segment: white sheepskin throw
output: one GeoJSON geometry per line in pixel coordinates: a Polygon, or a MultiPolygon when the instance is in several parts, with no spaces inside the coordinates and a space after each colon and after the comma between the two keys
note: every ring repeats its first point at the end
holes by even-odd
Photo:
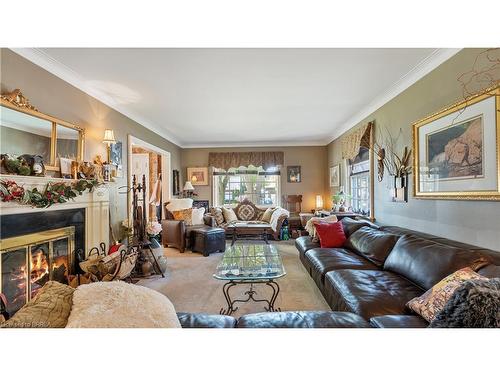
{"type": "Polygon", "coordinates": [[[320,240],[317,236],[316,229],[314,225],[315,222],[336,222],[338,221],[336,216],[334,215],[329,215],[331,216],[323,217],[313,217],[307,221],[306,226],[305,224],[305,229],[309,234],[314,242],[318,242],[320,240]]]}
{"type": "Polygon", "coordinates": [[[289,211],[280,207],[277,207],[273,212],[271,216],[270,222],[271,228],[274,230],[272,231],[277,231],[278,222],[280,218],[280,217],[284,216],[289,217],[290,214],[289,211]]]}
{"type": "Polygon", "coordinates": [[[181,328],[180,324],[173,305],[167,297],[151,289],[119,281],[112,282],[99,282],[78,286],[73,295],[73,304],[66,328],[181,328]]]}

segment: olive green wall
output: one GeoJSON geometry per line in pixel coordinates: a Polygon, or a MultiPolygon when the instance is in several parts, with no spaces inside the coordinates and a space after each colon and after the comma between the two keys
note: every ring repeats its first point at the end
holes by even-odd
{"type": "Polygon", "coordinates": [[[23,93],[40,111],[73,123],[85,128],[85,160],[92,160],[97,154],[106,157],[106,148],[102,141],[105,128],[113,129],[116,139],[123,142],[123,159],[124,177],[110,184],[111,214],[115,231],[119,231],[119,223],[127,217],[127,195],[118,193],[117,188],[126,184],[127,168],[127,136],[130,134],[171,153],[171,161],[172,169],[180,169],[180,148],[176,145],[161,137],[127,117],[116,111],[38,66],[7,49],[2,48],[0,52],[0,92],[9,92],[19,87],[23,93]]]}
{"type": "MultiPolygon", "coordinates": [[[[205,148],[183,149],[181,156],[182,164],[181,179],[184,183],[187,171],[187,167],[204,167],[208,166],[208,156],[209,152],[234,152],[257,151],[283,151],[285,165],[281,172],[281,195],[302,194],[303,196],[302,211],[308,211],[315,208],[315,198],[317,194],[321,194],[326,201],[327,193],[325,175],[327,155],[327,146],[302,146],[300,147],[273,147],[245,148],[241,147],[231,148],[205,148]],[[302,183],[287,183],[286,166],[293,166],[296,165],[301,165],[302,183]]],[[[212,200],[211,191],[211,186],[212,182],[210,178],[210,186],[195,186],[195,192],[200,195],[196,199],[205,199],[212,200]]]]}
{"type": "MultiPolygon", "coordinates": [[[[382,182],[375,181],[375,217],[377,222],[406,227],[493,249],[500,250],[500,202],[433,200],[414,199],[411,195],[413,194],[413,185],[410,181],[408,203],[394,203],[390,201],[389,180],[387,174],[382,182]]],[[[357,126],[375,120],[375,134],[379,139],[384,128],[389,130],[394,137],[402,129],[401,145],[412,146],[412,123],[449,105],[463,98],[462,90],[457,78],[463,73],[471,69],[478,54],[483,49],[464,49],[363,120],[357,126]]],[[[341,136],[328,145],[328,167],[341,162],[342,168],[342,185],[346,180],[346,170],[341,158],[341,136]]],[[[500,70],[496,71],[496,79],[500,79],[500,70]]]]}

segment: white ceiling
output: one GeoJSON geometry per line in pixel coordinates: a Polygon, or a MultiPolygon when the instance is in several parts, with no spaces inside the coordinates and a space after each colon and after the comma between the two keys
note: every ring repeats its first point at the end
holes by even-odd
{"type": "Polygon", "coordinates": [[[169,49],[112,49],[57,48],[53,49],[13,49],[18,53],[182,147],[293,145],[325,145],[426,74],[458,51],[454,49],[169,49]]]}

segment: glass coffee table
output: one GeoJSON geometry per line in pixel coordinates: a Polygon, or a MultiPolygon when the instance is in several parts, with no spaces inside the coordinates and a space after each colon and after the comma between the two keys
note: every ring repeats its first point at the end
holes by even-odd
{"type": "Polygon", "coordinates": [[[223,287],[223,291],[227,304],[227,308],[220,309],[220,314],[230,315],[239,309],[234,304],[247,302],[251,300],[255,302],[263,302],[267,303],[266,311],[281,311],[274,306],[277,297],[280,291],[279,285],[275,280],[286,275],[282,260],[277,248],[273,245],[269,244],[246,243],[236,244],[228,247],[225,252],[222,260],[217,267],[216,271],[213,276],[215,279],[226,281],[223,287]],[[245,299],[232,299],[229,292],[232,287],[240,284],[250,284],[250,289],[243,294],[248,297],[245,299]],[[254,296],[258,293],[254,288],[254,284],[262,284],[268,286],[272,289],[272,295],[270,299],[259,299],[254,296]]]}

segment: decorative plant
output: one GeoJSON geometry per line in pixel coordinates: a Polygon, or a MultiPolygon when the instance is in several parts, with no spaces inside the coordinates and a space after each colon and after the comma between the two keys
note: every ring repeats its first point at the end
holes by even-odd
{"type": "Polygon", "coordinates": [[[412,150],[405,146],[400,154],[398,145],[402,132],[401,128],[397,137],[393,137],[389,131],[390,130],[385,129],[386,134],[382,141],[376,141],[374,144],[374,152],[377,156],[378,162],[378,180],[382,181],[385,170],[390,175],[396,177],[402,177],[412,172],[411,158],[412,150]]]}

